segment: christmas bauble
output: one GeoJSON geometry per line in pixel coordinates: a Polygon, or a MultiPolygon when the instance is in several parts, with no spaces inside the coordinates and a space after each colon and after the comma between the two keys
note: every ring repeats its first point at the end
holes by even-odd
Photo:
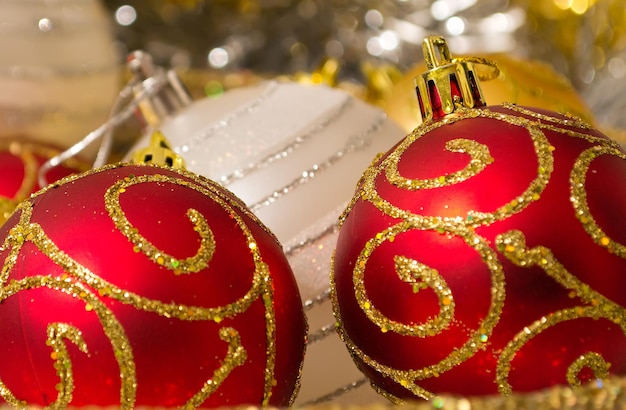
{"type": "MultiPolygon", "coordinates": [[[[556,385],[576,386],[597,379],[626,374],[626,298],[622,273],[626,267],[626,229],[623,216],[626,200],[622,187],[626,179],[626,153],[614,142],[576,117],[515,105],[485,106],[472,63],[444,58],[417,85],[427,121],[366,169],[351,204],[342,217],[332,274],[332,295],[339,332],[358,366],[381,393],[395,402],[446,394],[459,396],[488,395],[535,391],[556,385]]],[[[443,49],[439,39],[434,44],[443,49]]]]}
{"type": "MultiPolygon", "coordinates": [[[[67,0],[35,0],[26,2],[10,1],[0,3],[0,47],[3,51],[0,58],[0,138],[21,134],[32,140],[65,148],[70,146],[105,121],[118,90],[119,72],[109,17],[98,0],[79,1],[67,0]]],[[[94,153],[93,146],[88,152],[94,153]]]]}
{"type": "Polygon", "coordinates": [[[2,286],[0,290],[0,348],[4,353],[0,359],[0,395],[9,404],[59,407],[102,406],[210,407],[243,405],[286,406],[293,402],[297,388],[307,328],[295,279],[275,237],[232,194],[210,181],[191,173],[156,166],[127,164],[110,166],[67,178],[25,200],[0,230],[2,286]]]}
{"type": "MultiPolygon", "coordinates": [[[[491,104],[500,104],[506,102],[546,109],[572,114],[592,122],[592,115],[590,110],[568,80],[546,64],[536,61],[524,60],[505,54],[489,54],[484,57],[497,63],[499,70],[499,75],[495,79],[481,83],[482,90],[487,101],[491,104]]],[[[417,64],[404,74],[402,78],[394,84],[385,100],[384,110],[409,133],[421,123],[418,101],[415,96],[415,89],[413,85],[413,80],[427,70],[426,62],[417,64]]]]}
{"type": "MultiPolygon", "coordinates": [[[[386,151],[405,133],[380,110],[357,99],[346,92],[324,86],[305,85],[288,82],[269,81],[253,86],[226,91],[220,98],[196,101],[185,109],[161,121],[159,128],[186,161],[189,169],[223,184],[245,202],[250,208],[277,236],[282,243],[297,280],[301,295],[306,304],[310,327],[309,344],[303,369],[302,388],[297,403],[304,403],[326,395],[363,377],[354,367],[343,345],[334,332],[334,320],[328,295],[330,258],[337,236],[336,229],[338,217],[347,204],[362,171],[377,153],[386,151]]],[[[345,399],[353,403],[357,400],[351,396],[345,399]]],[[[146,144],[143,138],[137,145],[146,144]]]]}
{"type": "MultiPolygon", "coordinates": [[[[32,193],[41,188],[38,183],[37,173],[42,164],[49,159],[59,154],[59,151],[54,148],[40,144],[16,138],[17,139],[0,139],[0,226],[5,221],[18,203],[26,198],[32,193]]],[[[51,169],[46,178],[52,182],[70,174],[85,171],[89,167],[78,159],[71,159],[51,169]]]]}

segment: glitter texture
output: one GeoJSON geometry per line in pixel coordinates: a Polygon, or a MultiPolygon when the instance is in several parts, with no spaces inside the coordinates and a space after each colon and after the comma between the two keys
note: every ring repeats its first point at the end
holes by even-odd
{"type": "Polygon", "coordinates": [[[337,238],[337,219],[350,199],[361,172],[377,153],[387,150],[405,134],[379,109],[355,98],[347,92],[322,85],[305,85],[287,81],[281,82],[271,81],[226,92],[218,99],[203,99],[193,104],[175,117],[166,119],[159,127],[177,152],[184,156],[190,170],[219,182],[240,198],[278,237],[296,277],[301,297],[305,303],[311,330],[308,339],[309,347],[303,370],[304,383],[297,405],[322,397],[331,397],[334,390],[355,396],[360,388],[371,394],[367,386],[361,383],[354,390],[341,388],[363,378],[351,365],[351,359],[333,329],[335,323],[328,294],[329,284],[328,274],[330,257],[337,238]],[[319,375],[331,361],[338,370],[320,384],[319,375]]]}
{"type": "MultiPolygon", "coordinates": [[[[53,407],[66,407],[77,393],[76,367],[86,362],[74,363],[66,348],[68,344],[74,345],[90,359],[110,348],[117,363],[120,391],[115,402],[104,388],[101,394],[93,393],[95,402],[129,408],[142,404],[140,398],[146,382],[145,369],[139,368],[147,346],[138,343],[129,327],[128,317],[144,311],[146,324],[154,318],[193,323],[216,328],[221,342],[206,342],[203,349],[210,353],[213,348],[220,365],[211,371],[196,391],[189,391],[193,384],[178,386],[189,398],[177,405],[187,408],[195,408],[212,399],[236,403],[241,392],[246,403],[266,406],[292,403],[297,392],[306,326],[293,278],[275,237],[231,194],[212,182],[188,172],[143,165],[118,165],[106,167],[60,181],[22,203],[6,227],[2,248],[3,265],[0,274],[0,302],[9,302],[17,298],[28,298],[33,291],[64,294],[83,303],[85,315],[95,315],[110,347],[106,348],[93,341],[93,334],[83,334],[82,326],[63,321],[48,323],[46,344],[52,349],[52,363],[58,375],[56,402],[47,404],[53,407]],[[47,201],[47,195],[64,194],[70,199],[83,195],[75,190],[93,177],[93,194],[101,192],[101,204],[95,205],[93,214],[102,216],[92,224],[96,227],[109,222],[114,229],[104,232],[111,248],[125,249],[125,253],[113,253],[122,273],[129,266],[144,266],[132,276],[145,273],[157,279],[166,271],[173,275],[170,287],[185,277],[211,278],[212,269],[220,254],[237,254],[243,265],[229,261],[231,275],[241,275],[242,269],[250,269],[248,290],[240,294],[233,294],[230,303],[216,303],[208,299],[200,299],[213,292],[230,292],[228,288],[212,290],[205,285],[197,290],[196,304],[188,304],[189,295],[172,293],[169,299],[156,296],[149,286],[143,291],[135,285],[127,287],[116,272],[103,271],[91,261],[81,257],[81,249],[62,244],[53,221],[42,216],[43,209],[58,209],[47,201]],[[138,219],[134,204],[142,187],[178,193],[180,202],[191,204],[186,213],[190,229],[182,226],[177,241],[196,245],[198,249],[185,249],[192,256],[180,257],[180,249],[170,253],[148,239],[154,236],[154,230],[144,234],[145,222],[138,219]],[[239,393],[230,397],[220,390],[230,380],[233,370],[243,366],[243,376],[250,387],[236,389],[239,393]],[[233,226],[228,229],[240,235],[240,250],[223,248],[224,222],[233,226]],[[28,271],[29,258],[46,258],[50,273],[28,271]],[[263,325],[251,327],[264,332],[255,335],[241,323],[260,320],[263,325]],[[247,372],[253,372],[264,379],[255,381],[247,372]],[[277,296],[286,306],[276,306],[277,296]],[[192,237],[180,236],[189,231],[193,233],[192,237]],[[290,313],[277,313],[277,308],[284,309],[290,313]],[[140,221],[143,228],[132,225],[140,221]]],[[[25,402],[9,388],[14,382],[5,374],[0,384],[0,396],[11,405],[20,406],[25,402]]],[[[176,351],[165,347],[158,363],[175,368],[177,358],[167,358],[176,351]]],[[[179,399],[175,396],[161,398],[163,405],[179,399]]],[[[202,362],[204,353],[186,351],[202,362]]],[[[205,337],[205,331],[180,337],[205,337]]],[[[36,321],[47,321],[47,308],[36,321]]],[[[183,349],[187,340],[177,341],[183,349]]],[[[85,387],[88,382],[82,379],[79,386],[85,387]]],[[[105,238],[93,237],[97,243],[105,238]]],[[[149,344],[159,346],[158,340],[149,344]]],[[[197,373],[191,366],[188,372],[197,373]]],[[[190,329],[187,324],[180,329],[190,329]]]]}
{"type": "MultiPolygon", "coordinates": [[[[603,274],[617,288],[615,273],[623,271],[624,243],[598,214],[597,190],[590,190],[588,178],[608,169],[594,162],[606,157],[626,160],[619,146],[577,118],[507,104],[500,107],[473,109],[459,108],[454,114],[423,124],[385,155],[378,157],[364,173],[354,197],[340,218],[340,233],[331,271],[331,297],[340,335],[357,364],[370,378],[373,388],[397,405],[412,397],[436,400],[441,393],[513,395],[525,369],[558,373],[553,382],[578,387],[592,379],[608,380],[609,375],[626,371],[613,351],[623,352],[626,329],[624,300],[593,276],[593,259],[582,268],[566,252],[570,243],[572,252],[583,254],[581,246],[598,256],[605,249],[603,274]],[[576,323],[604,323],[612,339],[605,342],[591,330],[571,342],[581,350],[576,357],[567,340],[561,350],[572,358],[545,363],[545,359],[525,352],[544,354],[540,345],[559,332],[575,332],[576,323]],[[559,238],[541,233],[544,222],[532,220],[545,214],[546,204],[557,203],[570,209],[553,208],[554,227],[545,226],[549,230],[559,229],[567,222],[558,222],[559,213],[566,215],[569,233],[559,238]],[[526,296],[512,286],[522,283],[527,274],[535,287],[546,286],[554,295],[526,296]],[[476,312],[466,304],[474,298],[477,305],[476,312]],[[468,383],[475,392],[457,389],[468,383]],[[479,289],[477,284],[489,284],[489,291],[479,289]],[[498,146],[503,137],[511,147],[498,146]],[[589,204],[592,191],[595,208],[589,204]],[[483,386],[472,378],[486,380],[483,386]],[[531,309],[528,304],[543,304],[531,309]]],[[[545,354],[556,348],[552,342],[545,354]]]]}

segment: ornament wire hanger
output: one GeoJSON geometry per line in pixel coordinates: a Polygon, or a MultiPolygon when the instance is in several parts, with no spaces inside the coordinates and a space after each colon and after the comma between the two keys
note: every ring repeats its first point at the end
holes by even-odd
{"type": "MultiPolygon", "coordinates": [[[[112,147],[114,130],[136,114],[138,107],[148,105],[155,117],[162,117],[180,108],[191,103],[191,97],[173,70],[166,71],[159,67],[153,65],[151,55],[142,51],[136,51],[128,55],[127,66],[132,74],[132,78],[123,86],[111,108],[108,119],[101,125],[72,146],[42,164],[38,172],[38,182],[41,187],[46,187],[48,183],[46,175],[52,169],[69,159],[78,155],[94,142],[101,140],[100,146],[93,163],[92,168],[98,168],[106,164],[112,147]]],[[[144,118],[148,124],[153,125],[155,118],[144,118]]]]}

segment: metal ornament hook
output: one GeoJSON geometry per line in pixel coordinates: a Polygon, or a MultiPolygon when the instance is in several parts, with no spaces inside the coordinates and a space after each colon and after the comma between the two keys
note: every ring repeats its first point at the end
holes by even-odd
{"type": "Polygon", "coordinates": [[[112,130],[119,126],[133,116],[139,105],[142,101],[158,91],[164,85],[164,81],[155,81],[150,88],[146,88],[142,93],[138,94],[128,103],[124,107],[123,103],[132,93],[132,88],[135,81],[131,81],[121,90],[112,110],[112,114],[109,119],[96,129],[92,131],[74,145],[43,163],[38,172],[38,180],[39,186],[44,187],[49,183],[46,177],[47,173],[53,168],[59,165],[65,161],[80,154],[86,147],[99,140],[104,139],[102,143],[97,156],[93,164],[93,168],[97,168],[105,164],[110,150],[112,135],[112,130]]]}
{"type": "Polygon", "coordinates": [[[127,57],[127,66],[133,76],[120,91],[117,98],[112,107],[107,121],[71,147],[45,162],[38,171],[38,181],[41,188],[48,185],[46,175],[53,168],[84,151],[86,147],[97,141],[102,140],[98,152],[92,166],[96,168],[103,166],[107,161],[112,147],[112,131],[139,112],[151,126],[156,126],[159,121],[190,104],[192,100],[190,95],[176,74],[173,70],[167,71],[153,64],[151,56],[143,51],[134,51],[127,57]]]}

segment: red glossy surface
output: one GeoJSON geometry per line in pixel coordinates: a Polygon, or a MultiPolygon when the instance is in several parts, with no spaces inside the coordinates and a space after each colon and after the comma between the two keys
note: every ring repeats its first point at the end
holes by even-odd
{"type": "MultiPolygon", "coordinates": [[[[441,362],[466,343],[470,334],[477,331],[489,310],[494,289],[502,285],[505,293],[503,308],[488,342],[470,357],[437,376],[410,381],[435,394],[484,395],[497,393],[496,366],[500,353],[526,327],[556,312],[577,306],[588,306],[538,266],[516,266],[495,248],[496,235],[513,230],[522,231],[528,248],[547,247],[570,275],[622,308],[626,306],[626,260],[594,242],[577,218],[571,202],[570,179],[574,163],[585,149],[597,144],[567,135],[564,131],[569,130],[604,138],[598,131],[555,123],[554,130],[542,129],[553,148],[554,169],[540,198],[522,210],[494,223],[475,227],[475,233],[486,241],[504,271],[504,281],[495,284],[484,259],[459,236],[427,228],[408,230],[381,244],[372,252],[364,271],[363,283],[371,303],[389,319],[412,325],[428,322],[440,313],[437,295],[429,289],[414,293],[411,286],[399,279],[394,266],[394,255],[406,256],[437,270],[452,291],[455,307],[453,322],[440,333],[425,337],[404,336],[392,331],[384,332],[367,317],[357,301],[353,273],[359,255],[376,235],[401,221],[382,212],[369,201],[359,198],[341,227],[334,263],[334,274],[339,314],[346,334],[355,346],[382,365],[398,370],[423,369],[441,362]]],[[[403,177],[417,179],[429,179],[453,173],[468,166],[468,154],[446,151],[445,142],[458,138],[471,139],[487,146],[494,161],[481,172],[462,182],[436,188],[411,191],[392,185],[383,172],[376,177],[375,186],[380,197],[392,205],[417,215],[467,218],[468,211],[493,212],[521,194],[538,175],[538,156],[526,128],[488,118],[468,118],[435,129],[414,141],[400,158],[398,168],[403,177]]],[[[583,353],[598,352],[611,364],[610,373],[626,375],[626,336],[619,324],[601,317],[596,319],[581,317],[553,325],[527,341],[512,359],[507,381],[515,392],[533,391],[558,384],[567,384],[566,375],[569,366],[583,353]]],[[[626,245],[626,160],[613,155],[603,155],[593,160],[585,175],[585,189],[591,215],[612,241],[626,245]]],[[[412,398],[414,394],[357,358],[363,372],[383,390],[399,398],[412,398]]],[[[524,117],[505,108],[487,107],[491,110],[524,117]]],[[[580,375],[588,381],[590,373],[586,369],[580,375]]],[[[561,120],[564,116],[542,111],[561,120]]]]}
{"type": "MultiPolygon", "coordinates": [[[[178,304],[190,309],[222,307],[240,300],[250,290],[254,269],[253,255],[242,230],[232,215],[238,215],[248,228],[257,245],[262,262],[269,268],[268,278],[274,296],[268,294],[271,308],[266,309],[260,296],[253,300],[250,307],[218,322],[211,320],[183,320],[140,309],[127,302],[104,295],[84,280],[76,279],[70,268],[69,277],[92,291],[122,325],[130,344],[136,369],[136,406],[180,407],[203,387],[225,360],[228,344],[217,335],[220,329],[231,326],[239,333],[247,358],[244,364],[234,368],[219,387],[202,405],[209,407],[250,404],[261,405],[266,387],[271,391],[270,405],[286,407],[297,384],[303,355],[306,324],[295,280],[278,241],[262,227],[258,220],[243,212],[238,201],[229,193],[206,179],[151,166],[126,165],[89,174],[38,195],[33,200],[32,224],[38,224],[59,250],[103,280],[125,291],[138,295],[142,302],[158,301],[178,304]],[[154,174],[173,177],[189,186],[167,182],[140,183],[129,187],[120,196],[120,206],[129,221],[142,236],[163,252],[180,259],[194,256],[200,245],[199,235],[186,215],[188,209],[196,209],[205,218],[215,238],[215,251],[207,267],[196,273],[178,275],[133,249],[133,245],[115,226],[105,207],[104,192],[118,180],[154,174]],[[268,340],[275,342],[274,386],[265,386],[268,340]],[[209,195],[191,188],[202,186],[215,188],[217,193],[209,195]],[[275,334],[271,336],[266,315],[274,314],[275,334]]],[[[0,379],[17,398],[36,405],[48,405],[58,397],[54,386],[59,382],[51,357],[51,348],[46,345],[46,327],[53,323],[68,323],[81,330],[89,354],[81,352],[67,340],[75,386],[71,406],[120,405],[121,368],[116,361],[113,344],[93,310],[79,296],[40,286],[8,296],[4,290],[0,312],[0,379]]],[[[3,280],[4,289],[12,281],[36,275],[64,278],[64,269],[35,247],[27,238],[18,255],[18,261],[3,280]]],[[[16,212],[0,230],[0,244],[19,220],[20,212],[16,212]]],[[[7,263],[12,241],[0,253],[0,263],[7,263]]]]}
{"type": "MultiPolygon", "coordinates": [[[[38,183],[36,173],[42,164],[53,156],[60,152],[56,149],[28,141],[6,140],[0,142],[0,197],[21,201],[28,195],[41,188],[38,183]]],[[[48,180],[52,182],[66,176],[87,170],[87,166],[78,160],[74,160],[73,164],[69,165],[66,163],[52,169],[47,176],[48,180]]]]}

